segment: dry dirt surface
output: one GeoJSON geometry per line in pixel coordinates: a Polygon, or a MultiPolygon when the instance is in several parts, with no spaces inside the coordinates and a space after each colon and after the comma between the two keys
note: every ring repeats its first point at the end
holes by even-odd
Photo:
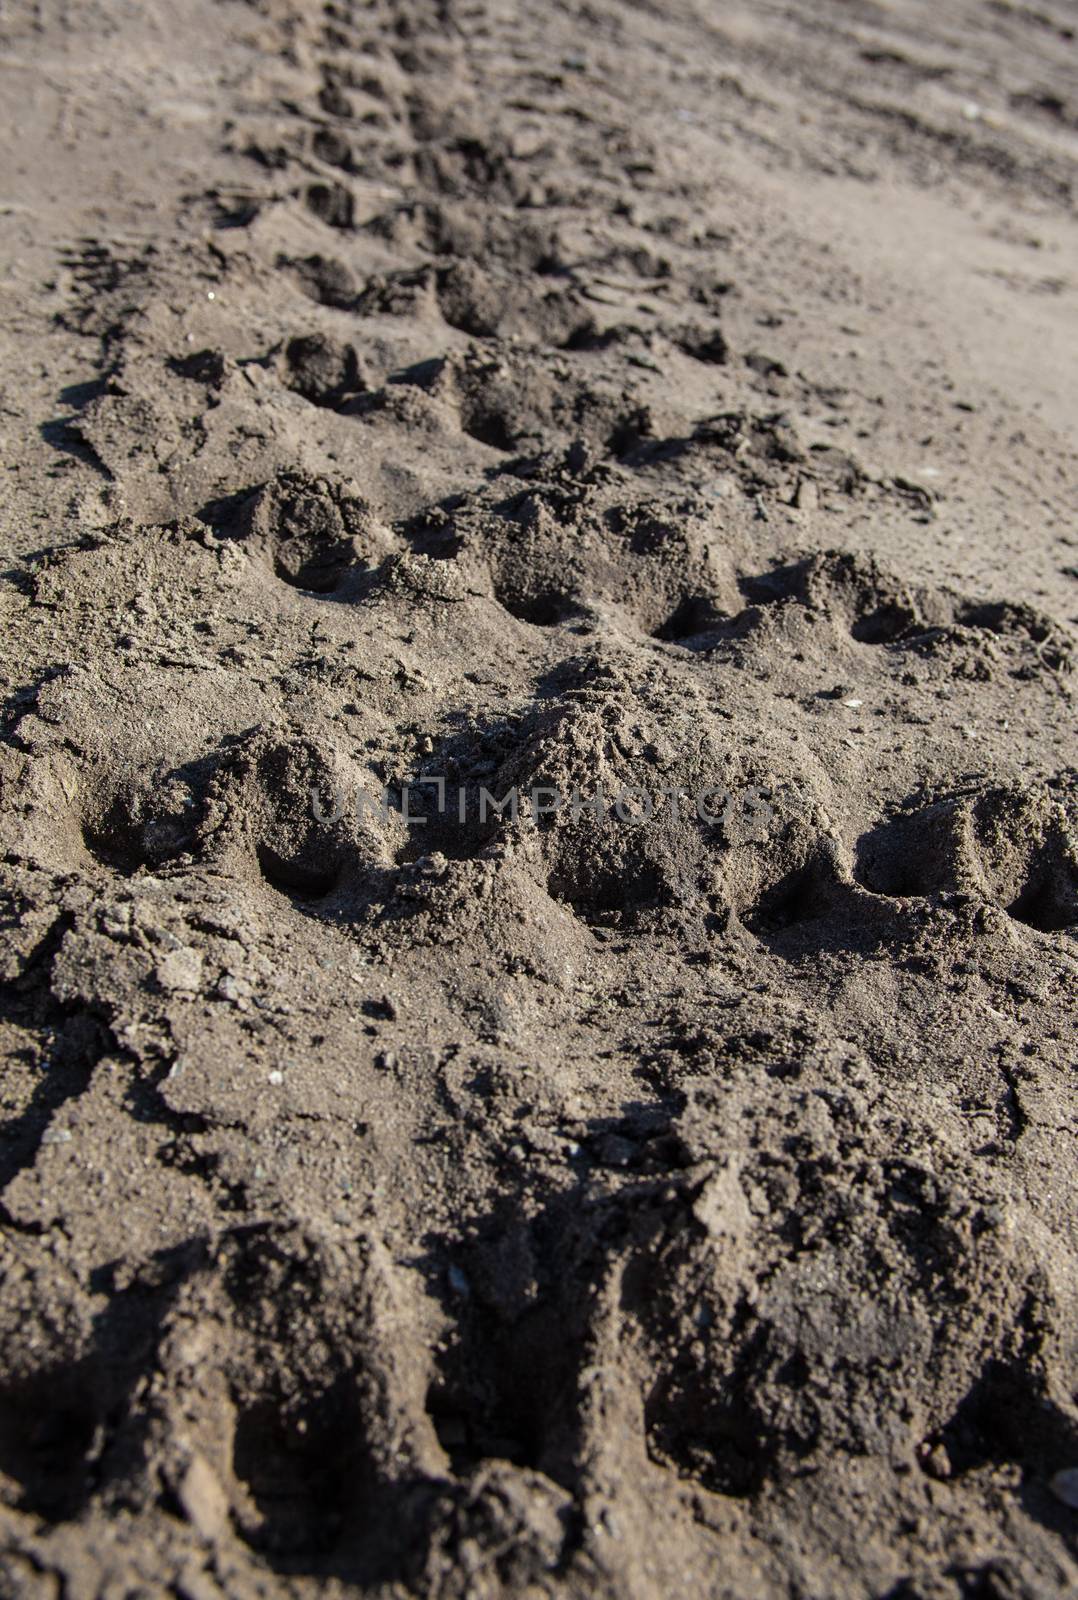
{"type": "Polygon", "coordinates": [[[242,1600],[356,1596],[474,1600],[1052,1600],[1078,1586],[1078,1183],[1072,1011],[1078,918],[1074,688],[1078,383],[1078,10],[1064,0],[541,0],[9,0],[1,15],[0,529],[0,1594],[7,1600],[242,1600]]]}

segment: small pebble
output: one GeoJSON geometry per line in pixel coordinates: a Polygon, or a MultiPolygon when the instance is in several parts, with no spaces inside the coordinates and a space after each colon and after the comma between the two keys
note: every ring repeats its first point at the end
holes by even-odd
{"type": "Polygon", "coordinates": [[[1050,1481],[1050,1488],[1054,1496],[1062,1503],[1073,1509],[1078,1510],[1078,1467],[1071,1467],[1057,1471],[1050,1481]]]}
{"type": "Polygon", "coordinates": [[[200,989],[202,977],[202,955],[190,947],[181,946],[168,952],[159,962],[156,969],[157,979],[162,988],[170,992],[195,993],[200,989]]]}
{"type": "Polygon", "coordinates": [[[936,1442],[922,1457],[922,1465],[926,1473],[931,1477],[939,1481],[947,1481],[952,1477],[953,1469],[949,1454],[942,1442],[936,1442]]]}
{"type": "Polygon", "coordinates": [[[203,1457],[197,1454],[192,1456],[177,1490],[177,1498],[186,1517],[202,1538],[210,1542],[217,1540],[226,1532],[228,1525],[228,1504],[225,1492],[212,1469],[203,1457]]]}
{"type": "Polygon", "coordinates": [[[217,986],[217,993],[241,1011],[249,1010],[250,997],[253,992],[250,985],[245,980],[226,973],[220,980],[217,986]]]}

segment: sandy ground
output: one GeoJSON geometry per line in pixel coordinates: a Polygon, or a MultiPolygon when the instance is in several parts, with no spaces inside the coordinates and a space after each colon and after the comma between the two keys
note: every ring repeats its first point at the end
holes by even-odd
{"type": "Polygon", "coordinates": [[[1073,1003],[1078,892],[1074,699],[1078,373],[1078,12],[1063,0],[596,1],[525,6],[518,0],[12,0],[0,18],[2,297],[0,560],[0,1595],[35,1600],[343,1596],[1046,1600],[1078,1586],[1078,1266],[1073,1003]]]}

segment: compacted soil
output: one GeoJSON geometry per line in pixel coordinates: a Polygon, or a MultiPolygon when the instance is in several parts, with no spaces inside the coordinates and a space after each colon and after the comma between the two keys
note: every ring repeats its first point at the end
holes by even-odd
{"type": "Polygon", "coordinates": [[[1078,382],[1078,12],[1064,0],[331,0],[11,0],[0,16],[0,437],[0,1594],[30,1600],[565,1596],[601,1600],[1051,1600],[1078,1585],[1078,1166],[1074,1099],[1078,768],[1074,695],[1078,382]]]}

